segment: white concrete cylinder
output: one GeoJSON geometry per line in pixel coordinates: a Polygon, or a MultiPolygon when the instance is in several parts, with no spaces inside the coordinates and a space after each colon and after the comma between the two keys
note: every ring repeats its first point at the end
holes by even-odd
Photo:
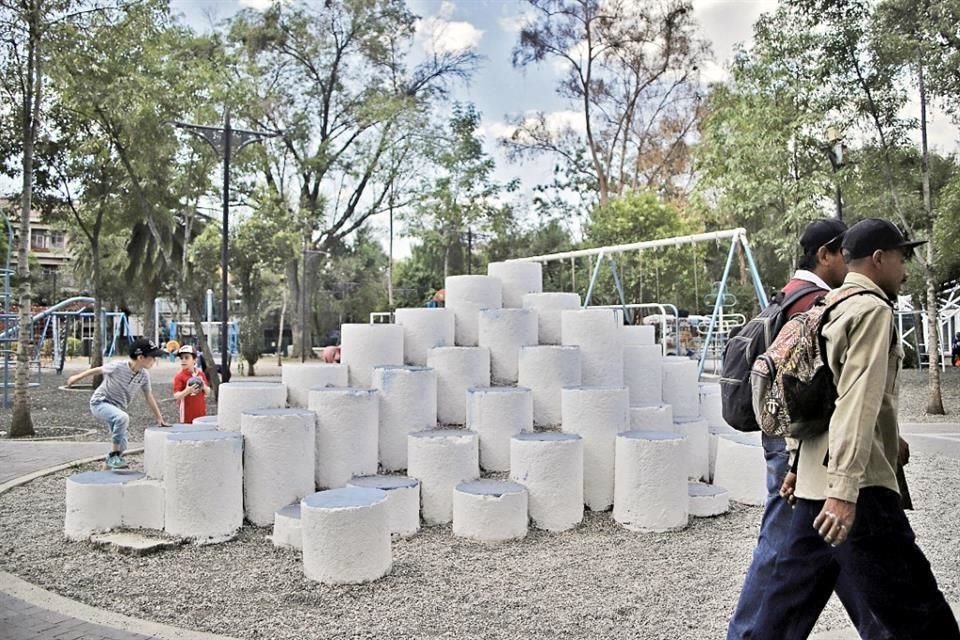
{"type": "Polygon", "coordinates": [[[662,404],[662,351],[660,345],[629,345],[624,347],[624,383],[630,391],[630,406],[646,406],[662,404]]]}
{"type": "Polygon", "coordinates": [[[453,311],[455,318],[455,345],[471,347],[478,345],[478,315],[480,310],[502,308],[502,284],[498,278],[480,275],[458,275],[445,278],[445,307],[453,311]]]}
{"type": "Polygon", "coordinates": [[[378,463],[379,401],[377,389],[335,388],[311,389],[309,397],[309,408],[317,414],[315,446],[315,485],[321,488],[341,488],[354,476],[373,475],[377,473],[378,463]]]}
{"type": "Polygon", "coordinates": [[[535,527],[551,531],[563,531],[575,527],[582,521],[584,508],[583,485],[583,440],[579,435],[554,432],[524,433],[514,436],[511,441],[510,479],[525,486],[528,492],[528,507],[529,515],[535,527]]]}
{"type": "Polygon", "coordinates": [[[525,431],[533,431],[533,396],[529,389],[522,387],[474,387],[467,390],[467,405],[466,428],[477,433],[479,441],[479,462],[482,469],[493,472],[510,470],[510,437],[525,431]]]}
{"type": "Polygon", "coordinates": [[[574,433],[583,437],[584,459],[584,497],[586,506],[595,511],[602,511],[610,508],[614,498],[614,465],[616,435],[628,430],[628,391],[622,387],[579,387],[563,389],[561,397],[562,430],[567,433],[574,433]]]}
{"type": "MultiPolygon", "coordinates": [[[[622,340],[625,347],[630,346],[648,346],[655,345],[655,327],[651,325],[624,325],[621,329],[623,336],[622,340]]],[[[659,354],[662,355],[662,348],[659,354]]]]}
{"type": "Polygon", "coordinates": [[[245,411],[269,408],[282,408],[286,406],[287,396],[287,389],[282,383],[248,382],[225,382],[219,386],[217,412],[217,428],[221,431],[240,432],[240,414],[245,411]]]}
{"type": "Polygon", "coordinates": [[[540,345],[562,345],[562,310],[579,310],[582,304],[578,293],[547,292],[546,293],[528,294],[523,297],[523,307],[537,311],[538,319],[538,337],[540,345]]]}
{"type": "Polygon", "coordinates": [[[293,408],[248,411],[241,414],[241,433],[244,437],[243,458],[243,485],[245,517],[255,526],[268,526],[273,523],[276,511],[315,492],[314,478],[315,466],[315,431],[316,415],[313,411],[293,408]]]}
{"type": "Polygon", "coordinates": [[[436,371],[438,380],[437,412],[438,421],[442,424],[463,425],[466,419],[466,393],[468,388],[490,386],[490,351],[484,347],[440,347],[429,350],[427,358],[427,365],[436,371]]]}
{"type": "Polygon", "coordinates": [[[144,472],[147,477],[159,480],[163,480],[164,452],[164,443],[167,436],[174,433],[209,431],[216,430],[216,424],[204,423],[198,423],[189,424],[178,423],[168,427],[148,426],[144,431],[144,454],[143,458],[144,472]]]}
{"type": "Polygon", "coordinates": [[[392,555],[386,492],[376,489],[342,488],[313,494],[301,500],[302,552],[304,574],[309,579],[326,584],[355,584],[373,581],[387,574],[392,566],[392,555]]]}
{"type": "Polygon", "coordinates": [[[689,479],[695,482],[705,479],[709,479],[710,474],[709,459],[709,428],[705,419],[699,418],[680,418],[674,417],[674,431],[683,435],[687,438],[687,452],[688,474],[689,479]]]}
{"type": "Polygon", "coordinates": [[[437,428],[438,379],[436,371],[427,367],[405,366],[387,366],[374,368],[371,386],[379,392],[379,410],[378,453],[381,466],[387,471],[407,469],[407,435],[412,432],[437,428]]]}
{"type": "Polygon", "coordinates": [[[443,308],[404,308],[398,309],[394,312],[395,324],[403,327],[404,335],[404,362],[409,365],[422,366],[426,365],[427,353],[431,348],[455,345],[455,314],[451,309],[443,308]]]}
{"type": "Polygon", "coordinates": [[[739,434],[719,436],[717,443],[717,454],[714,484],[728,490],[730,500],[753,506],[763,506],[767,497],[766,482],[766,465],[762,447],[757,440],[739,434]]]}
{"type": "Polygon", "coordinates": [[[675,418],[691,418],[700,416],[700,402],[698,380],[698,363],[688,358],[678,357],[663,358],[662,365],[662,402],[672,405],[675,418]]]}
{"type": "Polygon", "coordinates": [[[140,473],[116,473],[109,471],[92,471],[72,475],[66,479],[66,497],[65,534],[68,539],[77,540],[89,538],[92,534],[121,526],[123,511],[123,486],[128,483],[143,479],[144,475],[140,473]]]}
{"type": "Polygon", "coordinates": [[[533,401],[534,425],[558,425],[561,421],[561,390],[566,387],[576,387],[582,385],[581,370],[581,362],[579,346],[526,346],[519,349],[518,384],[531,390],[533,401]]]}
{"type": "Polygon", "coordinates": [[[524,538],[527,532],[528,516],[528,498],[526,488],[515,482],[491,480],[476,480],[458,484],[454,492],[453,501],[453,535],[483,542],[499,542],[524,538]]]}
{"type": "Polygon", "coordinates": [[[651,406],[630,406],[630,430],[635,431],[675,431],[673,420],[674,420],[671,405],[660,404],[651,406]]]}
{"type": "Polygon", "coordinates": [[[535,311],[524,309],[489,309],[479,311],[478,345],[490,349],[491,375],[494,384],[510,384],[518,382],[518,360],[521,347],[537,345],[537,319],[535,311]]]}
{"type": "Polygon", "coordinates": [[[538,294],[542,292],[542,265],[537,262],[496,262],[488,264],[487,274],[498,279],[502,282],[502,303],[504,308],[522,308],[524,296],[528,294],[538,294]]]}
{"type": "Polygon", "coordinates": [[[194,419],[192,424],[195,426],[199,426],[203,425],[208,427],[213,430],[218,429],[219,415],[208,415],[194,419]]]}
{"type": "Polygon", "coordinates": [[[349,382],[352,387],[370,388],[373,370],[376,366],[387,365],[404,365],[404,328],[394,324],[356,324],[346,323],[341,325],[341,364],[349,366],[349,382]]]}
{"type": "Polygon", "coordinates": [[[700,414],[708,423],[709,427],[724,427],[728,426],[723,419],[722,412],[722,398],[718,388],[716,391],[711,387],[706,388],[701,384],[700,395],[700,414]]]}
{"type": "Polygon", "coordinates": [[[164,526],[164,512],[165,492],[164,483],[159,480],[147,478],[129,481],[122,486],[122,527],[130,529],[143,529],[162,530],[164,526]]]}
{"type": "Polygon", "coordinates": [[[301,509],[300,501],[297,502],[286,506],[275,513],[273,532],[271,539],[274,546],[302,549],[302,532],[301,509]]]}
{"type": "Polygon", "coordinates": [[[741,433],[725,424],[721,426],[709,426],[709,460],[710,470],[709,481],[713,482],[715,474],[717,446],[718,438],[723,435],[737,435],[741,433]]]}
{"type": "Polygon", "coordinates": [[[594,308],[562,312],[562,344],[567,345],[576,345],[580,347],[582,364],[582,381],[583,385],[621,387],[624,383],[624,360],[621,327],[613,310],[594,308]]]}
{"type": "Polygon", "coordinates": [[[324,363],[284,363],[282,367],[282,382],[287,386],[287,397],[289,406],[293,407],[304,408],[308,406],[310,389],[330,386],[337,387],[345,387],[349,385],[348,378],[348,368],[346,364],[324,363]]]}
{"type": "Polygon", "coordinates": [[[690,483],[688,487],[688,512],[691,517],[712,517],[729,512],[729,493],[726,489],[714,485],[699,483],[690,483]]]}
{"type": "Polygon", "coordinates": [[[220,542],[232,538],[243,524],[243,500],[242,437],[240,433],[208,432],[171,434],[166,440],[164,458],[165,510],[165,531],[172,535],[190,538],[198,542],[220,542]]]}
{"type": "Polygon", "coordinates": [[[388,524],[391,534],[401,537],[408,537],[415,534],[420,529],[420,483],[417,479],[404,476],[386,475],[355,477],[348,482],[347,487],[378,489],[384,491],[387,495],[388,524]]]}
{"type": "Polygon", "coordinates": [[[668,432],[627,432],[618,436],[616,442],[616,487],[613,514],[615,520],[630,530],[648,532],[662,532],[685,527],[688,522],[688,486],[686,474],[686,441],[682,435],[668,432]]]}
{"type": "Polygon", "coordinates": [[[418,479],[421,484],[421,506],[424,523],[432,525],[449,523],[452,518],[452,497],[454,488],[461,482],[479,478],[478,442],[477,433],[465,430],[439,429],[414,433],[408,435],[408,476],[418,479]]]}

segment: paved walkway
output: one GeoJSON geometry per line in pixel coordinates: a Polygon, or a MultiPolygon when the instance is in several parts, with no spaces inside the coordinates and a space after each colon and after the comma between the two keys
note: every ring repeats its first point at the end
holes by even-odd
{"type": "Polygon", "coordinates": [[[80,459],[90,458],[101,455],[105,456],[110,448],[109,442],[15,441],[0,438],[0,484],[46,468],[53,467],[80,459]]]}
{"type": "Polygon", "coordinates": [[[49,639],[64,640],[145,640],[152,637],[123,631],[99,625],[41,608],[0,591],[0,637],[4,640],[45,640],[49,639]]]}

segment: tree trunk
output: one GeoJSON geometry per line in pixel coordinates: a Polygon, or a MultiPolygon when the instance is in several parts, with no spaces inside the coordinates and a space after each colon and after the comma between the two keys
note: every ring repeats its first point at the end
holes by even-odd
{"type": "Polygon", "coordinates": [[[284,325],[287,303],[287,292],[285,288],[282,297],[282,303],[279,321],[277,344],[277,362],[278,366],[282,367],[283,345],[283,337],[284,325]]]}
{"type": "MultiPolygon", "coordinates": [[[[157,290],[149,283],[144,280],[143,285],[142,307],[143,309],[143,337],[153,340],[155,335],[159,336],[159,327],[156,320],[157,300],[157,290]]],[[[165,341],[160,338],[161,347],[165,341]]]]}
{"type": "Polygon", "coordinates": [[[292,338],[291,353],[292,357],[299,357],[301,352],[302,321],[300,290],[300,269],[298,260],[292,260],[286,264],[287,297],[290,301],[291,307],[291,318],[290,322],[292,338]]]}
{"type": "MultiPolygon", "coordinates": [[[[103,340],[103,319],[101,297],[101,258],[99,254],[99,238],[96,238],[91,247],[93,252],[93,282],[94,300],[94,337],[91,355],[90,367],[97,367],[102,366],[104,349],[103,340]]],[[[92,381],[94,388],[99,386],[103,379],[103,375],[96,375],[92,381]]]]}

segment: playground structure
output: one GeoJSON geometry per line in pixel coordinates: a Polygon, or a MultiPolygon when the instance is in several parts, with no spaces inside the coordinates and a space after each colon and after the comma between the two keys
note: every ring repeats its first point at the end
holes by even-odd
{"type": "MultiPolygon", "coordinates": [[[[164,298],[159,298],[155,301],[154,310],[154,342],[162,346],[166,341],[172,338],[183,344],[188,344],[196,339],[194,325],[187,310],[178,307],[171,300],[164,298]]],[[[206,291],[206,303],[205,318],[201,322],[205,336],[214,354],[221,354],[220,341],[221,323],[213,318],[214,305],[212,288],[206,291]]],[[[228,349],[231,356],[237,356],[239,352],[239,326],[237,320],[230,320],[228,324],[228,349]]]]}

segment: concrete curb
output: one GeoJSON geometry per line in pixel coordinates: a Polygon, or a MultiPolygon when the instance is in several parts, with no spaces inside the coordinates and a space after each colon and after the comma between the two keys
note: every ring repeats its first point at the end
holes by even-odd
{"type": "MultiPolygon", "coordinates": [[[[103,454],[98,456],[80,459],[33,472],[15,479],[9,481],[0,485],[0,496],[16,487],[21,486],[41,477],[54,473],[82,465],[103,460],[103,454]]],[[[123,453],[127,454],[138,454],[143,452],[143,448],[128,449],[123,453]]]]}

